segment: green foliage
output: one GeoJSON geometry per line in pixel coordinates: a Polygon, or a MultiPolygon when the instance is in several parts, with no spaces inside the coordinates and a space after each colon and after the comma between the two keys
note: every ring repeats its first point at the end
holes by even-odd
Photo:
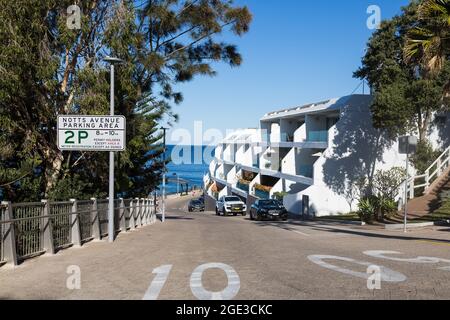
{"type": "Polygon", "coordinates": [[[367,223],[371,223],[374,221],[375,213],[375,207],[372,202],[369,198],[363,198],[359,203],[358,208],[359,208],[357,213],[361,220],[362,221],[367,223]]]}
{"type": "Polygon", "coordinates": [[[399,167],[395,167],[386,171],[382,170],[378,170],[374,176],[373,187],[374,194],[378,196],[383,199],[394,199],[399,193],[399,188],[404,182],[406,178],[406,170],[399,167]]]}
{"type": "MultiPolygon", "coordinates": [[[[367,179],[361,179],[358,185],[361,190],[365,190],[366,195],[360,198],[358,214],[364,222],[370,223],[376,220],[383,223],[385,217],[393,215],[397,212],[398,206],[397,202],[394,200],[398,194],[400,187],[406,178],[406,172],[404,168],[395,167],[388,170],[378,170],[375,174],[371,185],[368,184],[367,179]]],[[[361,192],[361,196],[365,193],[361,192]]]]}
{"type": "Polygon", "coordinates": [[[106,153],[81,152],[61,152],[56,145],[56,115],[73,114],[103,115],[109,113],[109,68],[103,61],[106,54],[122,58],[126,63],[117,67],[115,82],[116,88],[116,113],[127,117],[127,151],[118,154],[116,189],[121,196],[140,197],[148,195],[159,184],[163,170],[160,123],[178,121],[170,106],[182,102],[182,94],[172,89],[177,83],[191,80],[198,75],[214,75],[213,63],[224,62],[234,67],[242,64],[242,58],[234,44],[216,41],[216,36],[227,31],[240,36],[248,31],[252,17],[247,7],[236,6],[229,0],[208,1],[146,0],[139,2],[109,0],[105,1],[89,0],[78,1],[82,14],[82,30],[71,30],[66,27],[67,8],[74,1],[66,0],[16,1],[0,0],[0,95],[0,186],[0,194],[12,201],[49,197],[59,199],[66,197],[87,198],[107,192],[108,170],[108,157],[106,153]]]}
{"type": "Polygon", "coordinates": [[[362,67],[355,72],[354,76],[361,79],[367,79],[373,91],[374,99],[371,108],[374,126],[378,128],[386,129],[394,140],[400,135],[412,132],[417,132],[421,141],[426,140],[428,131],[432,122],[433,114],[438,111],[445,111],[446,107],[443,103],[442,97],[450,77],[450,63],[444,59],[441,68],[432,77],[422,65],[411,60],[405,61],[403,55],[408,31],[415,27],[419,20],[418,1],[412,1],[407,7],[403,8],[402,14],[382,23],[381,28],[375,32],[369,41],[367,51],[362,61],[362,67]]]}
{"type": "Polygon", "coordinates": [[[378,199],[378,203],[379,207],[378,208],[380,216],[379,217],[380,221],[384,221],[384,217],[389,217],[395,214],[398,210],[398,204],[394,200],[387,198],[382,197],[378,199]]]}
{"type": "Polygon", "coordinates": [[[434,150],[430,142],[426,141],[420,141],[417,148],[417,153],[413,155],[410,159],[415,168],[419,174],[424,174],[425,172],[436,159],[440,156],[441,152],[438,150],[434,150]]]}
{"type": "Polygon", "coordinates": [[[418,10],[420,16],[415,27],[409,30],[406,44],[404,50],[405,57],[407,61],[421,64],[428,72],[432,74],[440,71],[444,64],[450,54],[450,0],[423,0],[418,10]]]}
{"type": "Polygon", "coordinates": [[[277,192],[273,194],[274,199],[281,201],[283,201],[284,197],[288,195],[288,193],[286,192],[277,192]]]}
{"type": "Polygon", "coordinates": [[[382,197],[372,196],[361,199],[359,206],[358,214],[361,220],[367,223],[372,223],[376,220],[383,223],[385,217],[393,215],[398,210],[397,204],[394,200],[382,197]]]}
{"type": "Polygon", "coordinates": [[[88,200],[93,197],[102,198],[106,196],[106,193],[97,194],[90,192],[93,184],[88,182],[84,179],[77,175],[71,177],[69,176],[61,179],[59,179],[54,189],[51,190],[48,197],[49,200],[58,201],[66,201],[72,199],[84,200],[88,200]]]}

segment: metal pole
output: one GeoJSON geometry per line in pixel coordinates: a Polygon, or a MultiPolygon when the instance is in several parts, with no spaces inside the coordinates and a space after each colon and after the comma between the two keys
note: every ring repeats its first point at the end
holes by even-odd
{"type": "Polygon", "coordinates": [[[163,179],[162,202],[162,222],[165,222],[165,212],[166,184],[166,131],[167,129],[166,128],[162,128],[164,134],[163,139],[163,156],[164,166],[163,179]]]}
{"type": "MultiPolygon", "coordinates": [[[[114,242],[114,152],[110,152],[109,167],[109,195],[108,218],[108,240],[110,243],[114,242]]],[[[114,116],[115,111],[114,110],[115,106],[114,105],[114,65],[115,64],[111,63],[110,68],[111,68],[110,93],[110,116],[114,116]]]]}
{"type": "Polygon", "coordinates": [[[408,170],[409,168],[409,154],[407,154],[406,157],[406,172],[405,191],[405,196],[404,215],[404,231],[406,234],[407,230],[407,213],[408,195],[409,176],[408,170]]]}

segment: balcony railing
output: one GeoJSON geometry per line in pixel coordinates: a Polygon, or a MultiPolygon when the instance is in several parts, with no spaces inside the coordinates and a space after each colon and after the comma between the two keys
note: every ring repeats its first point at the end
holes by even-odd
{"type": "Polygon", "coordinates": [[[249,185],[247,184],[245,184],[238,182],[236,186],[239,189],[247,193],[249,193],[249,185]]]}
{"type": "Polygon", "coordinates": [[[309,178],[313,178],[313,166],[311,165],[301,165],[300,168],[299,172],[300,176],[308,177],[309,178]]]}
{"type": "Polygon", "coordinates": [[[261,199],[270,199],[270,193],[268,192],[257,189],[255,189],[255,193],[256,197],[257,197],[261,199]]]}
{"type": "Polygon", "coordinates": [[[310,142],[328,142],[328,131],[309,131],[307,140],[310,142]]]}

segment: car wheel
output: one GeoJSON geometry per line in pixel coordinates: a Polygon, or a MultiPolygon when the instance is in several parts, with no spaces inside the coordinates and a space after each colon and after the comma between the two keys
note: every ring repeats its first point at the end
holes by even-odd
{"type": "Polygon", "coordinates": [[[241,215],[244,217],[248,216],[247,215],[247,213],[245,212],[241,215]]]}
{"type": "Polygon", "coordinates": [[[216,208],[216,216],[219,216],[219,211],[217,207],[216,208]]]}
{"type": "Polygon", "coordinates": [[[253,220],[251,221],[255,220],[253,215],[253,211],[251,209],[250,211],[250,220],[253,220]]]}

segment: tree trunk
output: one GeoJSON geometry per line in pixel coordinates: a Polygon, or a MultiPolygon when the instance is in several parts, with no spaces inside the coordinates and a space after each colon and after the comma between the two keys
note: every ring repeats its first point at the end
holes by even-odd
{"type": "Polygon", "coordinates": [[[49,195],[49,192],[55,187],[60,176],[61,171],[64,158],[61,152],[52,152],[53,156],[48,158],[48,160],[45,166],[45,195],[46,199],[49,195]]]}

